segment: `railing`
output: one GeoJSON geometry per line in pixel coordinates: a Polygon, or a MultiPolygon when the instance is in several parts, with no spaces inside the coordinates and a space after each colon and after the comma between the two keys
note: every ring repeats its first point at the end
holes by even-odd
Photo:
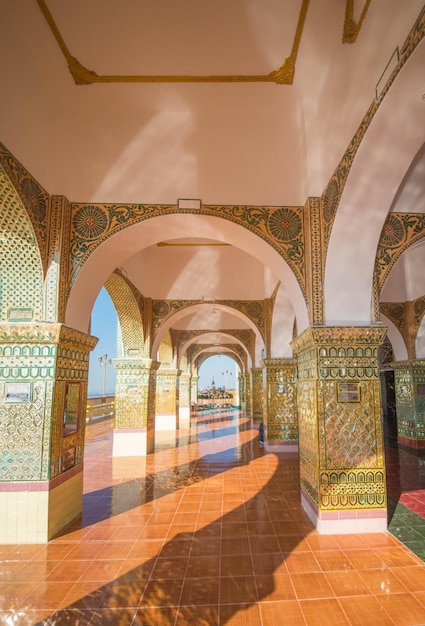
{"type": "Polygon", "coordinates": [[[88,398],[87,402],[86,413],[86,422],[92,422],[98,420],[104,419],[108,419],[114,417],[115,413],[115,396],[108,396],[106,397],[98,397],[88,398]]]}

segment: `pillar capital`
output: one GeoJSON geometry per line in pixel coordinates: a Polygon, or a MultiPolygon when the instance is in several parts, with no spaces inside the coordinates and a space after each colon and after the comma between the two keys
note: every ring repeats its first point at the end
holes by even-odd
{"type": "Polygon", "coordinates": [[[310,327],[292,341],[291,346],[295,354],[298,354],[307,348],[324,346],[353,348],[355,346],[359,345],[375,347],[380,346],[383,342],[387,332],[387,328],[381,325],[376,325],[372,326],[332,326],[310,327]]]}

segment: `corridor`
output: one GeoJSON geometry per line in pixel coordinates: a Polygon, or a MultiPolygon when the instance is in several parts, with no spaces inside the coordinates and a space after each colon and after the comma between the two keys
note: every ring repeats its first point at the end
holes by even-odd
{"type": "MultiPolygon", "coordinates": [[[[190,428],[171,441],[167,433],[159,433],[155,453],[145,458],[111,458],[112,430],[111,422],[98,422],[88,426],[85,450],[83,515],[47,545],[1,545],[0,625],[64,624],[170,626],[215,626],[219,624],[246,626],[348,625],[425,625],[425,563],[390,534],[319,536],[300,507],[298,456],[267,453],[258,442],[257,431],[247,418],[232,412],[192,418],[190,428]]],[[[388,461],[399,469],[390,482],[389,495],[397,499],[396,474],[406,480],[409,466],[419,475],[411,457],[399,457],[393,446],[388,461]]],[[[392,528],[410,509],[395,510],[390,506],[392,528]]],[[[415,546],[419,554],[421,542],[417,533],[415,546]]],[[[398,499],[409,505],[407,494],[398,499]]],[[[417,481],[415,498],[420,498],[417,481]]]]}

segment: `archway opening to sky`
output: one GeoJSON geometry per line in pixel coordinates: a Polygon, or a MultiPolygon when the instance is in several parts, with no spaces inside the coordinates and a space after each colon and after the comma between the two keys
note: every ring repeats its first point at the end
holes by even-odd
{"type": "Polygon", "coordinates": [[[235,361],[230,357],[223,355],[215,355],[206,359],[199,368],[198,390],[203,390],[207,388],[211,388],[213,380],[216,387],[225,387],[226,389],[233,390],[236,388],[238,372],[235,361]]]}
{"type": "Polygon", "coordinates": [[[117,356],[117,334],[118,322],[116,310],[110,297],[105,288],[102,288],[95,302],[92,312],[90,334],[98,338],[99,340],[95,348],[90,354],[88,386],[88,396],[93,397],[115,395],[116,379],[115,369],[112,362],[117,356]]]}

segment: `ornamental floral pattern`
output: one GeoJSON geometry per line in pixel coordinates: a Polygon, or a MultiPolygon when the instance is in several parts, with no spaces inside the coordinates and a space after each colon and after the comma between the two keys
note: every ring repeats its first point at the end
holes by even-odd
{"type": "Polygon", "coordinates": [[[96,239],[102,235],[106,230],[108,222],[105,212],[100,207],[88,205],[78,210],[75,214],[73,220],[73,226],[78,235],[83,238],[91,240],[96,239]]]}
{"type": "Polygon", "coordinates": [[[32,214],[37,222],[45,224],[46,218],[46,212],[47,200],[45,192],[40,187],[33,179],[28,177],[22,180],[21,185],[21,191],[24,198],[24,202],[25,206],[30,207],[32,214]]]}
{"type": "Polygon", "coordinates": [[[393,214],[390,214],[383,228],[381,237],[380,241],[380,245],[385,246],[390,248],[399,246],[405,235],[405,229],[402,222],[398,217],[393,214]]]}
{"type": "Polygon", "coordinates": [[[302,227],[302,222],[298,214],[294,210],[287,208],[281,208],[272,213],[269,219],[269,229],[270,231],[276,239],[287,242],[296,239],[300,234],[302,227]]]}
{"type": "MultiPolygon", "coordinates": [[[[303,207],[285,207],[202,205],[201,214],[210,215],[231,221],[249,230],[267,242],[282,256],[294,272],[303,293],[305,294],[305,248],[303,222],[303,207]]],[[[95,249],[109,237],[136,223],[155,217],[180,213],[175,205],[128,205],[108,204],[96,205],[72,204],[73,218],[70,248],[71,258],[71,266],[70,285],[72,285],[85,262],[95,249]]],[[[184,210],[185,214],[194,213],[199,214],[198,210],[184,210]]]]}
{"type": "Polygon", "coordinates": [[[413,244],[425,237],[425,216],[421,214],[407,213],[390,213],[388,216],[383,228],[376,255],[374,274],[378,292],[381,293],[386,280],[391,270],[404,251],[413,244]]]}

